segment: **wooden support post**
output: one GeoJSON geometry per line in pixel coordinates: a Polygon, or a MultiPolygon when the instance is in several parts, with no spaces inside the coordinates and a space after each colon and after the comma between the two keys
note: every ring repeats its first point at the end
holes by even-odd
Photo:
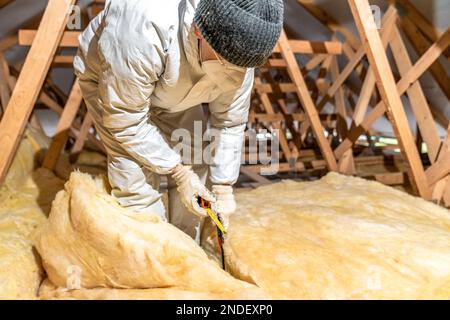
{"type": "Polygon", "coordinates": [[[367,0],[348,0],[359,32],[364,44],[371,65],[375,74],[378,88],[384,102],[402,151],[409,164],[413,183],[417,189],[419,195],[426,199],[430,199],[431,195],[424,169],[411,132],[395,81],[387,56],[382,44],[375,22],[373,18],[371,9],[367,0]]]}
{"type": "Polygon", "coordinates": [[[69,132],[72,125],[75,119],[79,109],[83,100],[81,90],[79,86],[78,80],[76,80],[74,84],[68,100],[65,107],[58,124],[55,135],[52,140],[51,144],[42,165],[45,169],[53,170],[63,150],[69,136],[69,132]]]}
{"type": "Polygon", "coordinates": [[[315,136],[324,158],[330,171],[337,171],[337,163],[330,146],[325,136],[323,127],[320,121],[320,119],[313,101],[310,95],[304,79],[300,71],[300,69],[294,54],[290,48],[288,38],[283,30],[279,42],[281,53],[286,62],[288,72],[297,90],[297,94],[304,108],[312,127],[315,136]]]}
{"type": "Polygon", "coordinates": [[[10,165],[13,158],[34,105],[37,99],[62,35],[70,13],[70,8],[75,2],[75,0],[49,0],[47,7],[42,19],[36,38],[27,56],[16,86],[4,115],[0,124],[0,143],[2,150],[0,157],[0,185],[3,183],[10,165]]]}

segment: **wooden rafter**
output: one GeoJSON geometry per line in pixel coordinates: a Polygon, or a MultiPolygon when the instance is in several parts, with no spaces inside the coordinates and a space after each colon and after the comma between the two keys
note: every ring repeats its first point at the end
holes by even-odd
{"type": "Polygon", "coordinates": [[[43,16],[41,24],[36,36],[36,40],[32,46],[25,61],[23,68],[4,115],[0,124],[0,144],[2,147],[2,152],[0,155],[0,185],[2,184],[6,176],[7,171],[13,158],[34,105],[37,100],[48,71],[62,35],[70,13],[69,7],[74,4],[76,0],[50,0],[43,16]]]}
{"type": "MultiPolygon", "coordinates": [[[[450,45],[450,29],[448,29],[427,51],[397,83],[397,90],[399,95],[404,94],[410,86],[410,84],[418,80],[436,60],[450,45]]],[[[336,157],[339,158],[346,151],[351,148],[357,139],[366,132],[368,132],[372,125],[384,114],[386,110],[384,102],[380,101],[359,125],[352,127],[348,135],[334,151],[336,157]]]]}
{"type": "Polygon", "coordinates": [[[279,44],[281,49],[281,53],[286,62],[289,74],[296,87],[298,96],[304,108],[307,115],[320,149],[330,171],[337,171],[337,166],[336,159],[334,158],[332,150],[324,134],[324,130],[319,117],[315,106],[300,70],[298,63],[292,50],[289,45],[289,42],[284,31],[283,31],[279,40],[279,44]]]}
{"type": "Polygon", "coordinates": [[[45,169],[53,170],[55,167],[60,155],[63,150],[69,136],[69,132],[72,125],[75,120],[76,116],[81,105],[83,100],[81,90],[79,86],[78,80],[76,80],[70,93],[69,98],[59,121],[58,125],[56,129],[56,133],[52,140],[51,144],[42,165],[45,169]]]}
{"type": "Polygon", "coordinates": [[[366,48],[366,52],[374,73],[379,91],[386,106],[387,112],[392,123],[402,151],[410,166],[410,170],[413,182],[419,194],[426,199],[430,199],[431,195],[424,169],[412,135],[399,93],[396,89],[395,80],[390,67],[389,62],[376,26],[368,0],[349,0],[349,2],[358,30],[366,48]]]}

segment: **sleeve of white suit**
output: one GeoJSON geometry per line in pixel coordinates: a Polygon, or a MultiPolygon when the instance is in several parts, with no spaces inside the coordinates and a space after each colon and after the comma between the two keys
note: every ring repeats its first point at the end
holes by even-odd
{"type": "MultiPolygon", "coordinates": [[[[158,32],[150,26],[145,26],[144,29],[117,36],[117,26],[111,26],[111,31],[105,28],[99,41],[99,51],[102,58],[100,69],[101,73],[99,79],[99,102],[102,106],[103,113],[102,118],[103,124],[110,132],[127,153],[143,166],[158,174],[166,174],[181,161],[180,157],[166,142],[156,126],[150,120],[149,114],[151,103],[151,97],[155,84],[162,72],[165,51],[162,47],[158,32]]],[[[126,32],[130,28],[120,28],[126,32]]]]}
{"type": "Polygon", "coordinates": [[[210,117],[211,131],[211,137],[213,145],[213,149],[210,167],[211,174],[210,179],[212,184],[229,185],[235,184],[239,176],[245,130],[248,119],[251,95],[254,78],[254,69],[248,69],[243,80],[242,85],[238,90],[224,94],[210,104],[211,118],[210,117]]]}

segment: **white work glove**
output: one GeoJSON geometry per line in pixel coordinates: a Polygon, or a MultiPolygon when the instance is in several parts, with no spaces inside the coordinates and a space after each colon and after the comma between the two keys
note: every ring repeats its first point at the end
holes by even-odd
{"type": "Polygon", "coordinates": [[[172,177],[175,181],[177,185],[177,189],[180,194],[181,200],[182,202],[189,211],[199,217],[204,217],[208,216],[208,215],[205,209],[201,208],[198,202],[199,197],[213,204],[216,200],[210,192],[200,180],[197,174],[192,171],[191,167],[187,166],[180,165],[172,170],[172,177]]]}
{"type": "Polygon", "coordinates": [[[226,185],[213,185],[212,190],[213,193],[216,198],[216,202],[212,205],[213,211],[217,213],[222,219],[223,224],[225,229],[228,230],[230,216],[235,213],[236,209],[236,204],[233,192],[232,186],[226,185]]]}

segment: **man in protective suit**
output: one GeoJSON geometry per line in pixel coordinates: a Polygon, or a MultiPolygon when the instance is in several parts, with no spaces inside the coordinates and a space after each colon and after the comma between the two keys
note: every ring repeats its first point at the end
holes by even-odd
{"type": "Polygon", "coordinates": [[[283,18],[283,0],[107,0],[105,8],[90,24],[80,37],[80,46],[74,64],[87,107],[108,155],[108,176],[113,195],[121,205],[139,213],[154,213],[169,221],[199,241],[206,212],[197,203],[198,196],[213,203],[213,207],[228,224],[229,217],[236,209],[232,186],[238,180],[244,132],[248,116],[255,67],[263,64],[270,55],[282,30],[283,18]],[[166,213],[159,191],[160,175],[169,175],[169,213],[166,213]],[[205,132],[214,140],[214,149],[206,164],[203,155],[204,144],[202,137],[205,132]],[[185,139],[181,142],[182,156],[173,149],[180,147],[179,135],[185,139]],[[181,133],[189,133],[189,140],[181,133]],[[211,192],[205,187],[211,185],[211,192]]]}

